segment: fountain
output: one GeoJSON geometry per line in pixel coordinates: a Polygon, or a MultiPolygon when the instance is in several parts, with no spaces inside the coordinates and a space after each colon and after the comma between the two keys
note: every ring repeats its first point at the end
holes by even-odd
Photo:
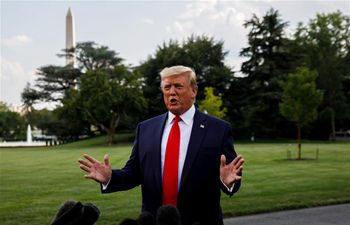
{"type": "Polygon", "coordinates": [[[32,139],[31,128],[30,124],[28,124],[27,131],[27,143],[28,145],[32,144],[32,139]]]}
{"type": "Polygon", "coordinates": [[[46,142],[42,141],[33,141],[32,138],[31,128],[30,124],[28,124],[27,129],[27,140],[25,141],[21,141],[5,142],[0,143],[0,147],[33,147],[42,146],[46,146],[46,142]]]}

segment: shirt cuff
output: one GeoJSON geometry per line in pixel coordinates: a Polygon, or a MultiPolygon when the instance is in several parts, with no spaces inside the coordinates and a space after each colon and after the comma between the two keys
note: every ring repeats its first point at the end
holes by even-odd
{"type": "Polygon", "coordinates": [[[226,188],[228,192],[232,192],[235,184],[234,182],[233,185],[230,187],[227,186],[223,181],[220,175],[220,180],[221,182],[226,188]]]}
{"type": "Polygon", "coordinates": [[[107,188],[111,180],[111,178],[110,178],[107,183],[106,185],[105,185],[101,183],[102,187],[102,189],[104,192],[107,188]]]}

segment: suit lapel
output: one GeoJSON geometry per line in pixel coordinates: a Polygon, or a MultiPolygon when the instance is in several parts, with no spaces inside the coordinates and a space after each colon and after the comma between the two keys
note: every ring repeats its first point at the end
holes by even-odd
{"type": "Polygon", "coordinates": [[[153,150],[153,157],[155,160],[154,162],[156,167],[155,174],[156,187],[158,188],[160,194],[161,192],[162,194],[162,186],[161,167],[161,148],[162,136],[166,120],[167,120],[168,114],[169,113],[163,113],[165,114],[161,115],[159,121],[155,125],[159,127],[156,127],[154,135],[155,139],[155,145],[153,146],[157,146],[155,150],[154,152],[153,150]]]}
{"type": "Polygon", "coordinates": [[[189,174],[191,167],[200,149],[201,144],[206,132],[206,124],[205,115],[198,110],[196,108],[191,135],[188,147],[185,161],[182,173],[180,187],[180,191],[184,182],[189,174]]]}

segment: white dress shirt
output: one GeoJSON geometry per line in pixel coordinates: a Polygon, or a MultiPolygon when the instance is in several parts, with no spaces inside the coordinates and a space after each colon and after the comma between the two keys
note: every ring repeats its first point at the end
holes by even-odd
{"type": "MultiPolygon", "coordinates": [[[[191,108],[184,113],[180,115],[181,120],[178,122],[180,130],[180,143],[179,154],[178,177],[178,190],[180,184],[182,172],[187,152],[189,142],[191,134],[193,124],[193,120],[195,112],[195,108],[192,104],[191,108]]],[[[165,124],[162,137],[161,148],[161,171],[162,177],[163,179],[163,175],[165,156],[166,148],[169,134],[171,129],[174,122],[175,115],[169,111],[168,114],[168,118],[165,124]]]]}

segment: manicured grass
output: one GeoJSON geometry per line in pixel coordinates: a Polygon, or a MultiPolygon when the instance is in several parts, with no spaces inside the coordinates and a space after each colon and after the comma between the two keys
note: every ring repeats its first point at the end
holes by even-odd
{"type": "Polygon", "coordinates": [[[333,144],[317,143],[308,143],[302,145],[302,158],[316,158],[316,149],[319,149],[319,160],[313,160],[291,161],[286,160],[286,150],[291,149],[293,158],[297,158],[297,144],[247,144],[237,145],[236,149],[238,153],[243,155],[245,159],[242,186],[239,192],[231,199],[226,196],[222,196],[222,207],[225,216],[231,216],[295,208],[299,208],[341,203],[350,201],[350,143],[337,143],[333,144]]]}
{"type": "MultiPolygon", "coordinates": [[[[98,206],[102,213],[99,220],[96,224],[105,225],[119,224],[121,220],[128,217],[135,218],[139,215],[141,207],[141,195],[139,187],[129,191],[102,195],[99,186],[95,181],[83,179],[84,172],[79,169],[77,159],[85,153],[90,154],[101,161],[106,153],[110,154],[110,161],[114,169],[123,166],[128,158],[132,147],[132,144],[123,144],[116,146],[105,146],[103,137],[98,138],[55,147],[43,148],[32,148],[0,149],[0,223],[5,225],[34,224],[50,224],[59,207],[64,201],[71,199],[83,202],[91,202],[98,206]]],[[[235,146],[237,152],[243,155],[245,159],[242,186],[239,192],[230,198],[222,194],[222,206],[225,217],[247,214],[295,208],[350,202],[350,143],[322,143],[313,142],[303,144],[302,156],[308,158],[315,158],[315,150],[319,148],[319,160],[291,161],[286,160],[286,149],[292,149],[292,157],[296,157],[297,147],[295,143],[254,144],[242,143],[235,146]]]]}

